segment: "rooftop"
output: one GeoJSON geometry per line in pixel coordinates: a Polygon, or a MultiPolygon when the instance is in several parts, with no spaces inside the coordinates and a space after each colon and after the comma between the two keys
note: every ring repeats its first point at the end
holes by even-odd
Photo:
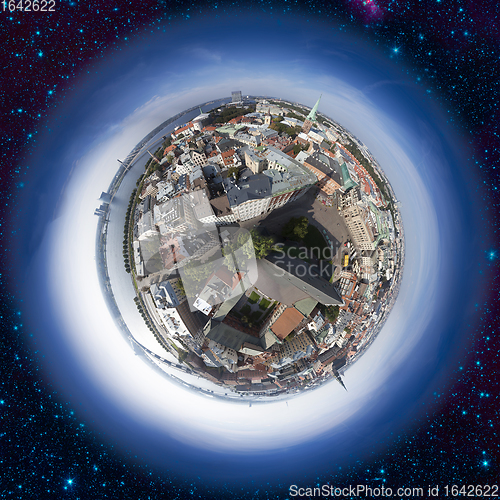
{"type": "Polygon", "coordinates": [[[216,216],[222,216],[227,215],[231,213],[230,204],[227,195],[223,195],[210,200],[210,203],[214,212],[216,216]]]}
{"type": "Polygon", "coordinates": [[[289,282],[288,287],[292,286],[305,292],[310,297],[325,305],[338,305],[343,304],[342,298],[337,291],[334,285],[320,276],[316,270],[317,266],[311,265],[300,259],[286,256],[282,257],[275,254],[271,254],[266,257],[266,261],[270,263],[272,267],[269,269],[273,279],[278,278],[281,274],[281,278],[289,282]]]}
{"type": "Polygon", "coordinates": [[[239,143],[233,139],[229,139],[223,138],[217,144],[217,146],[220,152],[223,153],[229,150],[234,150],[234,149],[239,147],[239,143]]]}
{"type": "Polygon", "coordinates": [[[247,177],[245,177],[236,185],[233,180],[229,178],[225,179],[224,182],[227,192],[227,196],[230,206],[237,206],[247,201],[265,198],[272,194],[272,185],[271,180],[268,176],[261,174],[258,174],[247,177]]]}
{"type": "Polygon", "coordinates": [[[233,327],[224,323],[214,320],[210,320],[205,327],[206,337],[234,350],[239,351],[243,343],[246,343],[260,346],[259,339],[250,335],[240,331],[233,327]]]}
{"type": "Polygon", "coordinates": [[[285,339],[300,323],[305,317],[296,309],[292,307],[288,307],[280,316],[276,322],[272,324],[271,329],[280,340],[285,339]]]}
{"type": "Polygon", "coordinates": [[[294,304],[295,308],[305,316],[308,317],[317,305],[318,301],[311,298],[307,298],[299,301],[294,304]]]}

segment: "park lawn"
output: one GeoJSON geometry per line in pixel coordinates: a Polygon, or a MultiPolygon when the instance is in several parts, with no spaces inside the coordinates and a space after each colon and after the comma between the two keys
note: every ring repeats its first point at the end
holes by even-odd
{"type": "Polygon", "coordinates": [[[248,300],[251,304],[253,304],[257,303],[260,299],[261,298],[259,294],[258,294],[254,291],[252,291],[250,296],[248,300]]]}
{"type": "Polygon", "coordinates": [[[266,320],[271,313],[274,309],[277,303],[277,301],[274,301],[272,305],[264,312],[262,319],[262,321],[266,320]]]}
{"type": "Polygon", "coordinates": [[[271,302],[268,299],[264,298],[263,298],[259,304],[259,308],[265,311],[269,306],[271,302]]]}
{"type": "Polygon", "coordinates": [[[257,322],[261,316],[263,314],[259,311],[254,311],[250,316],[251,321],[253,322],[257,322]]]}
{"type": "Polygon", "coordinates": [[[305,245],[310,248],[319,248],[322,256],[324,253],[324,249],[328,248],[327,244],[319,229],[309,223],[307,235],[304,239],[305,245]]]}

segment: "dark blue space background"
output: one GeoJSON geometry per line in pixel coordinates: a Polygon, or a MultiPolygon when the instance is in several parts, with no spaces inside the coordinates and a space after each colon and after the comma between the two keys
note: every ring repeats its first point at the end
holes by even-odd
{"type": "MultiPolygon", "coordinates": [[[[0,497],[34,499],[64,498],[73,499],[222,498],[289,499],[288,485],[333,485],[406,486],[499,484],[500,471],[500,339],[499,302],[500,132],[500,8],[494,1],[450,0],[254,1],[81,1],[56,1],[56,13],[2,11],[0,17],[0,124],[2,208],[0,215],[1,288],[0,497]],[[36,327],[27,324],[24,293],[30,280],[19,268],[28,258],[26,225],[42,214],[32,214],[23,193],[51,181],[51,160],[41,164],[40,155],[54,147],[53,140],[71,136],[71,131],[60,127],[85,99],[85,84],[113,79],[102,62],[117,60],[133,46],[150,43],[156,36],[173,30],[179,37],[197,34],[200,45],[204,38],[230,45],[239,24],[275,45],[282,34],[283,57],[294,57],[286,48],[286,36],[292,36],[288,22],[303,23],[305,29],[336,33],[359,42],[359,51],[370,45],[379,55],[379,71],[415,84],[422,101],[411,106],[439,110],[457,139],[456,191],[464,194],[461,261],[457,265],[457,284],[449,300],[456,300],[456,314],[447,314],[436,327],[444,332],[437,356],[430,365],[423,363],[418,379],[426,382],[408,389],[419,408],[406,405],[394,428],[348,453],[351,428],[341,440],[347,454],[342,463],[328,458],[336,453],[326,435],[308,444],[237,460],[219,452],[199,454],[195,448],[172,442],[169,463],[162,467],[120,444],[113,435],[107,435],[75,403],[79,398],[59,392],[44,361],[44,351],[37,343],[36,327]],[[473,315],[463,315],[464,310],[476,310],[473,315]],[[221,19],[231,27],[221,29],[221,19]]],[[[47,200],[47,217],[56,210],[55,200],[47,200]]],[[[371,420],[384,427],[383,414],[371,420]]],[[[172,55],[175,45],[163,48],[172,55]]],[[[79,111],[84,124],[86,109],[79,111]]],[[[252,51],[251,42],[241,50],[252,51]]],[[[76,125],[80,116],[71,115],[76,125]]]]}

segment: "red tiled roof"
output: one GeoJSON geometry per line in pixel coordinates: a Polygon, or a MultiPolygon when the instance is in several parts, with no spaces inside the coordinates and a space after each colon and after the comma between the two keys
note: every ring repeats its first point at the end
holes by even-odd
{"type": "Polygon", "coordinates": [[[245,370],[240,370],[237,372],[238,378],[244,378],[250,380],[255,380],[265,378],[267,377],[267,372],[265,371],[257,370],[243,369],[245,370]]]}
{"type": "Polygon", "coordinates": [[[267,373],[270,369],[261,363],[256,363],[258,364],[254,364],[254,368],[257,370],[262,371],[266,371],[267,373]]]}
{"type": "Polygon", "coordinates": [[[223,158],[231,156],[233,156],[235,153],[234,149],[230,149],[225,152],[221,153],[221,155],[223,158]]]}
{"type": "Polygon", "coordinates": [[[176,149],[177,146],[175,145],[171,145],[166,148],[165,149],[163,154],[164,156],[168,154],[170,152],[176,149]]]}
{"type": "Polygon", "coordinates": [[[227,285],[234,289],[241,280],[244,274],[240,272],[233,274],[225,266],[219,268],[215,273],[216,276],[227,285]]]}
{"type": "Polygon", "coordinates": [[[233,156],[235,153],[236,152],[232,149],[222,153],[221,154],[224,165],[226,165],[226,166],[234,164],[234,160],[233,156]]]}
{"type": "Polygon", "coordinates": [[[297,327],[304,317],[298,310],[292,307],[288,307],[281,315],[275,323],[271,327],[271,329],[276,336],[281,340],[282,340],[286,337],[297,327]]]}
{"type": "Polygon", "coordinates": [[[244,274],[243,272],[238,272],[234,274],[232,280],[232,289],[234,289],[243,278],[244,274]]]}
{"type": "Polygon", "coordinates": [[[220,267],[215,273],[216,276],[227,285],[229,286],[232,282],[232,275],[226,267],[220,267]]]}
{"type": "Polygon", "coordinates": [[[192,122],[189,122],[187,125],[178,129],[173,132],[172,133],[172,134],[177,136],[178,135],[184,131],[192,127],[193,126],[192,122]]]}

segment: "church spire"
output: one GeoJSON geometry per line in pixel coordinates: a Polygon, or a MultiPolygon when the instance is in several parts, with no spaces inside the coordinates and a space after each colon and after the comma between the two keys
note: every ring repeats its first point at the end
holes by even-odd
{"type": "Polygon", "coordinates": [[[347,389],[344,383],[338,370],[334,369],[332,370],[332,374],[337,381],[341,384],[343,388],[347,391],[347,389]]]}
{"type": "Polygon", "coordinates": [[[312,122],[316,121],[316,115],[319,105],[322,95],[322,93],[316,103],[307,117],[307,120],[309,120],[312,122]]]}
{"type": "Polygon", "coordinates": [[[320,97],[308,115],[302,127],[302,131],[306,134],[308,134],[312,128],[312,124],[316,121],[316,115],[322,95],[320,95],[320,97]]]}

